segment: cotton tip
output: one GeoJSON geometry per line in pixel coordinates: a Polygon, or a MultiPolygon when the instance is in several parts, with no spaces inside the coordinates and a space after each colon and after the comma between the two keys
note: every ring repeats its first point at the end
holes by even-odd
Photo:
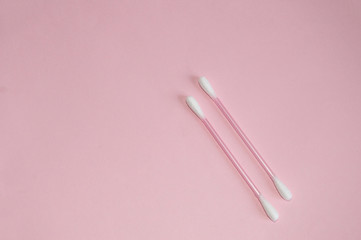
{"type": "Polygon", "coordinates": [[[204,119],[205,117],[198,103],[193,97],[190,96],[186,98],[186,102],[187,104],[191,109],[199,118],[204,119]]]}
{"type": "Polygon", "coordinates": [[[276,222],[278,220],[279,216],[279,215],[276,209],[261,195],[259,198],[259,200],[267,215],[273,222],[276,222]]]}
{"type": "Polygon", "coordinates": [[[290,190],[276,177],[274,177],[273,180],[275,186],[279,193],[282,197],[283,198],[286,200],[291,200],[292,198],[292,194],[290,190]]]}
{"type": "Polygon", "coordinates": [[[200,77],[199,82],[200,85],[203,90],[212,98],[216,98],[216,96],[215,92],[212,87],[208,80],[204,77],[200,77]]]}

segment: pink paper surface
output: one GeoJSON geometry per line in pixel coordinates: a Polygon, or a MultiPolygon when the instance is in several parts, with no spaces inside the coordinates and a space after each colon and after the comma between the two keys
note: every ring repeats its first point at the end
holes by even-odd
{"type": "Polygon", "coordinates": [[[361,5],[359,1],[332,0],[328,1],[189,1],[78,1],[0,0],[0,240],[70,240],[205,239],[209,240],[230,239],[361,239],[361,206],[361,5]],[[249,155],[233,130],[196,82],[197,77],[205,75],[241,127],[278,176],[293,192],[294,198],[290,203],[282,200],[264,171],[249,155]],[[260,205],[205,128],[183,101],[188,94],[196,98],[211,122],[263,194],[279,210],[280,218],[276,224],[268,220],[260,205]]]}

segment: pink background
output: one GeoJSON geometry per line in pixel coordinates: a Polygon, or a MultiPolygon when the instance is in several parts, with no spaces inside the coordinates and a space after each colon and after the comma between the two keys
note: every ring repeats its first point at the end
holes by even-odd
{"type": "Polygon", "coordinates": [[[56,1],[0,0],[0,240],[158,239],[208,239],[361,239],[361,177],[361,1],[300,1],[190,1],[56,1]],[[290,203],[281,199],[263,170],[247,153],[235,133],[195,82],[200,75],[206,76],[240,125],[276,173],[292,190],[294,198],[290,203]],[[186,95],[194,95],[210,120],[262,192],[280,213],[280,220],[275,224],[268,220],[257,201],[201,123],[183,102],[186,95]]]}

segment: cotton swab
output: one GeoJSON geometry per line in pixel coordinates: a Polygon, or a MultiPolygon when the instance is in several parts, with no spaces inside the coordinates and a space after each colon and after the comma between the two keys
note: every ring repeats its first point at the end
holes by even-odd
{"type": "Polygon", "coordinates": [[[273,182],[280,195],[286,200],[292,200],[292,194],[288,188],[281,182],[264,160],[253,145],[245,134],[241,129],[228,111],[217,96],[216,96],[215,92],[212,87],[208,81],[204,76],[199,79],[199,83],[201,87],[209,96],[217,106],[225,117],[229,122],[239,136],[262,167],[266,172],[273,182]]]}
{"type": "Polygon", "coordinates": [[[238,172],[242,177],[248,185],[263,207],[267,215],[271,220],[275,222],[279,217],[279,215],[275,208],[265,199],[246,173],[237,160],[222,140],[205,116],[197,102],[193,97],[187,97],[186,102],[190,108],[199,118],[213,137],[220,147],[224,152],[238,172]]]}

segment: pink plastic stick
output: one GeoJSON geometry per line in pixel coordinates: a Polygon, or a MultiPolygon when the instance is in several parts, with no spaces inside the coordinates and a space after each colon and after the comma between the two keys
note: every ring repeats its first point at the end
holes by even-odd
{"type": "Polygon", "coordinates": [[[259,201],[264,209],[268,217],[273,221],[277,221],[279,216],[277,211],[262,195],[254,184],[236,159],[222,140],[209,122],[206,118],[198,103],[194,98],[189,96],[186,100],[187,104],[190,108],[198,117],[206,127],[221,148],[234,166],[245,181],[248,185],[259,201]]]}
{"type": "Polygon", "coordinates": [[[266,172],[273,182],[277,190],[280,194],[285,200],[292,200],[292,194],[288,188],[278,179],[262,157],[241,129],[228,111],[216,95],[214,90],[208,81],[204,76],[199,79],[199,83],[201,87],[211,98],[229,122],[236,132],[259,163],[266,172]]]}
{"type": "Polygon", "coordinates": [[[214,98],[212,98],[212,99],[220,110],[239,136],[243,141],[253,155],[264,169],[270,178],[272,179],[276,176],[275,175],[271,169],[253,145],[245,134],[238,125],[226,108],[222,103],[218,97],[214,98]]]}
{"type": "Polygon", "coordinates": [[[254,194],[258,198],[261,196],[260,192],[252,181],[246,173],[245,171],[231,152],[220,137],[216,131],[209,122],[206,118],[202,119],[201,119],[203,123],[214,138],[231,162],[238,172],[246,182],[251,189],[254,194]]]}

